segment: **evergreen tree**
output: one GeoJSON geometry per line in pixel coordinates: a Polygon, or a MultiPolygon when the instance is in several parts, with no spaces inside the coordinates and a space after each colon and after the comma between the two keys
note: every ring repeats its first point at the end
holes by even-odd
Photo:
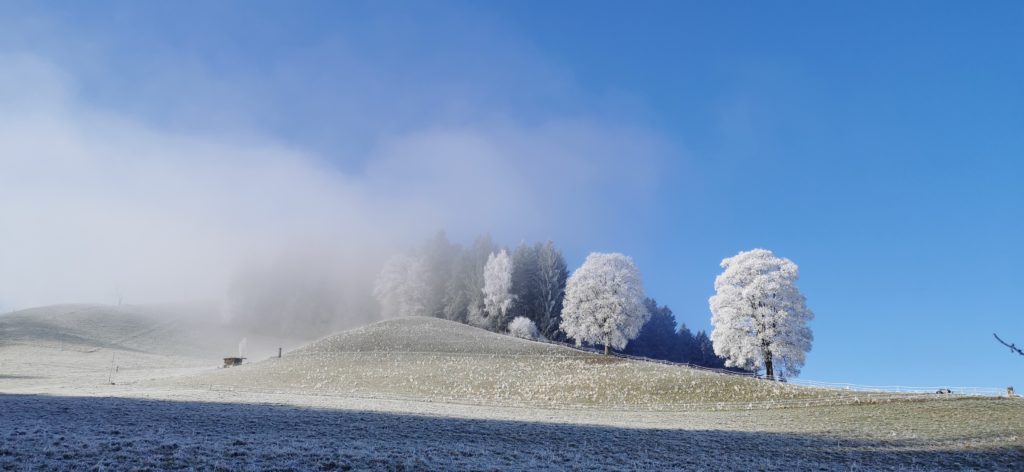
{"type": "Polygon", "coordinates": [[[675,338],[675,344],[674,361],[679,362],[697,365],[701,365],[702,358],[698,344],[694,335],[688,328],[685,323],[681,323],[679,328],[676,333],[675,338]]]}
{"type": "Polygon", "coordinates": [[[516,302],[509,309],[509,319],[517,317],[525,317],[535,322],[539,326],[544,309],[540,278],[540,270],[538,262],[538,254],[534,247],[521,243],[511,255],[512,267],[512,283],[511,292],[514,296],[516,302]]]}
{"type": "Polygon", "coordinates": [[[722,369],[726,367],[726,360],[718,356],[715,352],[712,340],[703,329],[694,337],[695,353],[698,357],[693,364],[711,368],[722,369]]]}
{"type": "Polygon", "coordinates": [[[480,318],[484,309],[484,267],[490,254],[499,250],[488,235],[483,235],[476,238],[472,246],[467,249],[459,251],[454,264],[452,276],[448,284],[443,318],[467,324],[472,317],[480,318]]]}
{"type": "Polygon", "coordinates": [[[659,307],[656,301],[651,298],[647,298],[644,303],[647,310],[650,314],[649,320],[645,323],[638,336],[627,347],[624,352],[627,354],[661,360],[676,361],[679,348],[676,332],[676,320],[671,310],[666,306],[659,307]]]}
{"type": "Polygon", "coordinates": [[[462,248],[449,242],[444,231],[440,231],[435,236],[424,243],[417,251],[420,255],[419,259],[423,262],[426,273],[426,292],[427,296],[424,302],[426,309],[425,315],[444,318],[447,311],[446,306],[456,302],[446,299],[449,293],[448,286],[452,277],[456,259],[462,248]]]}
{"type": "Polygon", "coordinates": [[[563,256],[551,240],[544,243],[537,243],[534,248],[537,255],[538,274],[539,278],[540,312],[536,321],[538,328],[543,336],[549,339],[560,339],[565,337],[559,330],[566,283],[568,276],[568,270],[563,256]]]}

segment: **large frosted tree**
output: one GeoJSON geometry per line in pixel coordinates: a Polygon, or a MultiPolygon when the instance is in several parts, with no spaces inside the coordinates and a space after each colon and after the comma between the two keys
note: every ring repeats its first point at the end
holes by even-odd
{"type": "Polygon", "coordinates": [[[512,285],[512,261],[507,251],[503,250],[490,255],[484,268],[484,313],[486,317],[481,320],[474,320],[476,325],[496,331],[504,330],[507,320],[509,311],[515,300],[515,295],[511,293],[512,285]]]}
{"type": "Polygon", "coordinates": [[[610,348],[622,349],[637,336],[650,315],[644,303],[645,298],[640,274],[632,259],[620,253],[592,253],[567,281],[560,327],[579,346],[583,343],[603,345],[606,355],[610,348]]]}
{"type": "Polygon", "coordinates": [[[791,260],[778,257],[768,250],[756,249],[740,253],[721,262],[724,271],[715,280],[716,294],[709,299],[712,316],[713,331],[711,337],[716,355],[726,358],[726,365],[753,370],[764,368],[769,379],[797,376],[812,345],[813,335],[807,324],[815,315],[807,308],[805,298],[797,288],[798,268],[791,260]]]}

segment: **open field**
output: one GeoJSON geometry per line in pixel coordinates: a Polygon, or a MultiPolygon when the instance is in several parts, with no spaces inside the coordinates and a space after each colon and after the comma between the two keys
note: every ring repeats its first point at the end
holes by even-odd
{"type": "MultiPolygon", "coordinates": [[[[337,470],[358,469],[600,469],[923,470],[946,469],[1019,470],[1024,464],[1024,402],[1020,399],[868,394],[794,386],[667,365],[604,357],[558,346],[525,341],[435,319],[403,319],[384,322],[321,339],[286,353],[282,359],[267,359],[231,369],[218,369],[217,340],[204,341],[168,324],[148,325],[134,313],[91,307],[85,320],[45,310],[0,316],[0,469],[50,468],[299,469],[337,470]],[[192,338],[197,345],[181,349],[192,338]]],[[[220,333],[219,338],[234,339],[235,333],[220,333]]]]}

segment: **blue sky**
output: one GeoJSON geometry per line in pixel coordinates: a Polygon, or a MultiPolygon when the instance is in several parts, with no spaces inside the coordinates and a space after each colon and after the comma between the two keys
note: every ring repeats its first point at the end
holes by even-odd
{"type": "MultiPolygon", "coordinates": [[[[1024,38],[1024,6],[1014,2],[776,2],[340,2],[8,3],[0,7],[1,93],[11,124],[41,115],[40,134],[55,129],[107,136],[125,157],[158,141],[167,153],[142,159],[159,171],[139,175],[183,175],[162,199],[146,200],[125,214],[192,213],[175,189],[189,188],[205,202],[220,198],[210,182],[233,190],[217,212],[186,220],[199,240],[230,239],[238,225],[216,226],[243,209],[299,221],[303,233],[349,234],[320,221],[348,211],[354,226],[387,223],[393,233],[421,234],[443,226],[462,242],[483,230],[506,242],[553,238],[576,266],[589,251],[618,251],[634,256],[644,274],[646,290],[694,329],[710,329],[708,303],[720,259],[761,246],[801,265],[801,287],[815,313],[815,343],[802,378],[867,384],[1001,386],[1024,383],[1024,361],[995,343],[992,332],[1024,344],[1024,314],[1018,300],[1024,281],[1024,38]],[[297,162],[294,178],[248,177],[253,152],[269,148],[297,162]],[[283,198],[261,200],[268,188],[283,198]],[[409,215],[426,215],[409,227],[409,215]]],[[[83,190],[90,211],[105,213],[142,193],[114,191],[102,175],[83,190]]],[[[102,290],[99,285],[56,297],[23,297],[8,288],[6,305],[61,301],[102,290]]],[[[18,142],[8,139],[6,157],[11,181],[39,171],[12,157],[18,142]]],[[[80,196],[71,190],[40,212],[80,214],[65,203],[80,196]]],[[[240,222],[272,234],[284,220],[255,217],[240,222]]],[[[8,188],[7,201],[36,201],[30,189],[8,188]]],[[[7,243],[35,239],[34,233],[8,229],[7,243]]],[[[23,266],[42,250],[20,245],[23,266]]],[[[106,144],[87,141],[90,156],[103,156],[106,144]]],[[[43,163],[54,152],[24,155],[43,163]]],[[[46,184],[66,189],[68,180],[54,178],[46,184]]],[[[97,262],[82,260],[77,269],[97,267],[97,262]]],[[[67,238],[53,240],[69,252],[67,238]]],[[[84,241],[85,250],[106,255],[84,241]]]]}

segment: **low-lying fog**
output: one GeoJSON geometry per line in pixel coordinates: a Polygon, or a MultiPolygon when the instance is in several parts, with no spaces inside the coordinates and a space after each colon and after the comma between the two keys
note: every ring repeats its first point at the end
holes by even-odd
{"type": "MultiPolygon", "coordinates": [[[[379,310],[370,289],[383,260],[393,252],[444,228],[453,240],[467,242],[478,233],[489,232],[508,245],[529,239],[559,238],[571,245],[577,235],[631,218],[633,209],[651,197],[662,144],[656,136],[638,128],[589,119],[555,118],[525,123],[510,119],[489,120],[478,124],[439,124],[428,117],[397,134],[385,128],[360,153],[306,150],[302,145],[256,130],[222,132],[171,125],[89,101],[72,71],[38,53],[0,53],[0,312],[56,303],[142,304],[187,301],[217,302],[223,319],[245,318],[282,331],[302,331],[310,319],[327,320],[338,329],[376,319],[379,310]]],[[[377,94],[380,104],[393,100],[386,94],[377,94]]]]}

